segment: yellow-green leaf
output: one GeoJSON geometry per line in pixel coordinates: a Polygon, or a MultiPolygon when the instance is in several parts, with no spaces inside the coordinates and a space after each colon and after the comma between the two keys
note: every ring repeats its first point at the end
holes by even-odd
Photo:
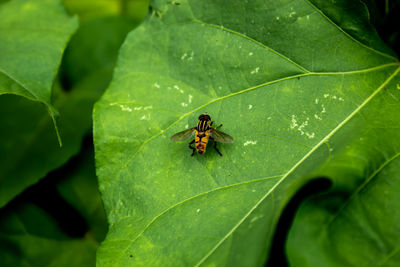
{"type": "MultiPolygon", "coordinates": [[[[364,19],[351,26],[347,23],[354,11],[364,15],[364,6],[349,4],[352,8],[347,10],[345,1],[326,6],[316,1],[175,1],[152,1],[152,13],[143,24],[129,35],[121,49],[112,83],[94,109],[94,130],[97,172],[110,227],[107,237],[99,249],[97,262],[99,266],[258,266],[264,264],[279,215],[294,193],[312,178],[329,173],[323,168],[331,158],[332,150],[347,150],[344,140],[355,141],[370,128],[369,122],[352,123],[379,108],[382,116],[390,116],[392,110],[384,105],[385,101],[397,106],[400,96],[397,79],[400,68],[397,60],[364,19]],[[209,144],[206,154],[192,157],[187,142],[174,143],[168,138],[175,133],[196,125],[198,115],[208,113],[217,125],[223,123],[221,130],[233,136],[234,144],[217,144],[224,156],[220,157],[209,144]],[[335,10],[348,15],[337,21],[335,10]]],[[[356,147],[356,155],[371,157],[371,162],[359,161],[360,170],[379,168],[380,158],[369,155],[369,150],[356,147]]],[[[396,151],[385,145],[380,153],[390,158],[396,151]]],[[[335,166],[337,174],[342,171],[341,166],[335,166]]]]}

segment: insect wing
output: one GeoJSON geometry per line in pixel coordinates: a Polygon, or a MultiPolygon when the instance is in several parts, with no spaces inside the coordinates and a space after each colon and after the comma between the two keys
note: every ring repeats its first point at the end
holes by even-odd
{"type": "Polygon", "coordinates": [[[193,136],[195,128],[191,128],[177,133],[172,136],[171,137],[170,139],[175,142],[180,141],[181,141],[185,140],[193,136]]]}
{"type": "Polygon", "coordinates": [[[211,132],[211,136],[215,141],[223,143],[233,143],[233,137],[227,134],[222,132],[215,129],[212,129],[211,132]]]}

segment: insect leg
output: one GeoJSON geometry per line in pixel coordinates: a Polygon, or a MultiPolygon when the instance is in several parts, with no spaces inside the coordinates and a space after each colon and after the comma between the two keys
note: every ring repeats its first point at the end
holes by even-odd
{"type": "Polygon", "coordinates": [[[213,139],[214,143],[214,148],[218,153],[221,157],[223,156],[219,150],[218,150],[217,146],[217,142],[213,139]]]}
{"type": "MultiPolygon", "coordinates": [[[[224,124],[220,124],[220,125],[215,128],[217,129],[219,128],[224,124]]],[[[210,126],[212,126],[214,122],[213,120],[210,124],[210,126]]]]}
{"type": "Polygon", "coordinates": [[[197,149],[193,147],[192,144],[195,143],[195,139],[193,139],[189,144],[189,148],[192,149],[192,152],[191,156],[193,156],[196,150],[197,149]]]}

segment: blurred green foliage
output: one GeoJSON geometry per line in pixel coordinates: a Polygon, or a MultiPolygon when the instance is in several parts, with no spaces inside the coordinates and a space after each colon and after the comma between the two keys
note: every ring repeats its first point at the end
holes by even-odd
{"type": "MultiPolygon", "coordinates": [[[[0,10],[7,13],[14,22],[7,27],[7,32],[2,31],[6,24],[4,16],[0,33],[11,42],[0,45],[0,61],[12,65],[2,52],[12,48],[12,42],[28,45],[21,36],[13,33],[26,32],[24,39],[37,36],[36,46],[40,41],[51,49],[52,45],[46,41],[43,29],[58,27],[56,19],[43,18],[39,25],[32,17],[49,14],[51,8],[65,14],[65,19],[79,21],[79,26],[73,35],[65,36],[69,41],[64,44],[66,48],[62,58],[52,73],[49,103],[59,114],[58,126],[63,145],[59,146],[52,121],[45,108],[36,101],[16,95],[19,91],[10,92],[10,88],[17,88],[13,80],[14,76],[8,76],[5,68],[0,64],[0,89],[7,93],[0,96],[0,137],[2,141],[0,145],[0,203],[3,207],[0,211],[0,266],[95,266],[95,250],[106,234],[107,224],[103,207],[97,187],[97,181],[95,173],[93,147],[91,138],[92,106],[102,94],[110,82],[119,49],[128,33],[142,21],[148,12],[149,1],[93,1],[89,0],[69,1],[38,1],[36,5],[42,9],[30,9],[31,18],[25,18],[21,12],[8,12],[14,6],[29,6],[31,1],[12,0],[14,1],[1,1],[0,10]]],[[[38,62],[38,54],[30,48],[23,48],[15,52],[23,59],[32,53],[32,60],[38,62]]],[[[25,64],[27,71],[34,70],[31,65],[25,64]]],[[[34,85],[36,76],[32,76],[34,85]]]]}

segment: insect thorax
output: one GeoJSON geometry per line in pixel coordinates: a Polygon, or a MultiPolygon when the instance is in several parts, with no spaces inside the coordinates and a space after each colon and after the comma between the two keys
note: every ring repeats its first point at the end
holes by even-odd
{"type": "Polygon", "coordinates": [[[210,129],[210,125],[208,120],[199,120],[199,123],[198,121],[197,127],[196,127],[199,132],[204,132],[210,129]]]}

